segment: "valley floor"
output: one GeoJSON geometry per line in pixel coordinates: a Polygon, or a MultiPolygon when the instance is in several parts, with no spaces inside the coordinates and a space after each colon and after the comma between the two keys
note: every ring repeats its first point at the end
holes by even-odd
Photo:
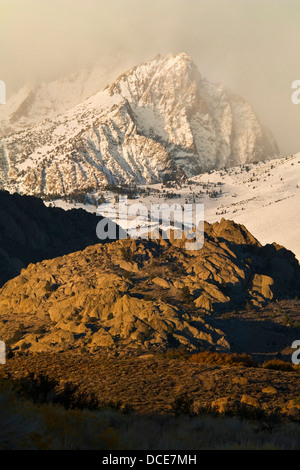
{"type": "Polygon", "coordinates": [[[55,355],[39,353],[26,355],[9,359],[1,371],[15,379],[31,380],[30,373],[34,376],[45,376],[52,380],[58,381],[57,388],[61,388],[68,382],[76,386],[79,393],[83,393],[88,397],[95,396],[101,405],[109,403],[120,408],[127,408],[140,413],[168,413],[173,410],[174,403],[178,397],[192,400],[195,412],[211,407],[222,411],[229,405],[245,404],[271,412],[277,410],[288,415],[292,411],[297,417],[300,410],[299,381],[299,371],[272,370],[259,367],[230,366],[210,363],[197,363],[184,356],[175,355],[169,359],[168,354],[160,356],[150,354],[138,357],[123,356],[117,358],[101,356],[82,355],[70,352],[55,355]]]}
{"type": "Polygon", "coordinates": [[[11,378],[0,380],[0,448],[5,449],[122,449],[146,450],[215,449],[300,449],[300,422],[299,371],[270,370],[259,367],[236,367],[213,364],[196,364],[183,357],[152,356],[115,358],[82,356],[70,353],[58,355],[40,354],[11,358],[2,369],[2,374],[11,378]],[[51,403],[51,382],[63,391],[61,395],[62,404],[66,404],[73,390],[77,390],[86,405],[77,403],[77,409],[51,403]],[[102,404],[99,409],[94,409],[95,398],[102,404]],[[40,383],[38,390],[34,386],[39,379],[40,383]]]}

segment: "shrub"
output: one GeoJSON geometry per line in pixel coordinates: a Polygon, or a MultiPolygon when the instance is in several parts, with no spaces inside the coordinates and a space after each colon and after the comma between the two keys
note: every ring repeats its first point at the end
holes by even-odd
{"type": "Polygon", "coordinates": [[[33,333],[39,335],[44,334],[46,332],[46,328],[43,326],[38,327],[37,329],[35,329],[33,333]]]}
{"type": "Polygon", "coordinates": [[[56,380],[42,374],[36,375],[34,373],[30,373],[27,377],[16,380],[14,382],[15,389],[20,395],[36,404],[40,404],[51,403],[62,406],[66,409],[84,409],[95,410],[100,408],[100,404],[99,401],[93,393],[81,392],[78,390],[78,386],[68,382],[65,383],[62,389],[59,389],[59,382],[56,380]]]}
{"type": "Polygon", "coordinates": [[[96,317],[89,317],[89,323],[94,324],[98,322],[98,318],[96,317]]]}
{"type": "Polygon", "coordinates": [[[189,286],[183,286],[185,287],[181,288],[181,297],[184,303],[191,308],[195,307],[194,306],[194,299],[188,287],[189,286]]]}
{"type": "Polygon", "coordinates": [[[269,412],[259,407],[253,407],[242,403],[238,403],[229,407],[224,411],[223,415],[227,417],[237,417],[241,419],[254,422],[259,423],[259,427],[255,430],[257,433],[262,431],[272,433],[276,428],[280,427],[283,423],[283,418],[279,411],[276,408],[273,412],[269,412]]]}
{"type": "Polygon", "coordinates": [[[28,399],[34,403],[48,403],[52,401],[55,395],[54,390],[58,383],[57,381],[50,378],[41,374],[36,376],[32,372],[28,376],[14,381],[14,385],[17,392],[25,398],[28,399]]]}
{"type": "Polygon", "coordinates": [[[121,255],[123,260],[128,261],[128,262],[133,261],[133,255],[129,247],[122,247],[121,250],[121,255]]]}
{"type": "Polygon", "coordinates": [[[127,280],[131,280],[132,278],[132,273],[131,273],[128,271],[124,271],[122,274],[123,279],[127,280]]]}
{"type": "MultiPolygon", "coordinates": [[[[160,265],[159,261],[155,259],[154,259],[151,264],[152,269],[153,268],[161,266],[160,265]]],[[[151,276],[150,274],[149,278],[151,276]]]]}
{"type": "Polygon", "coordinates": [[[231,312],[227,312],[223,314],[222,315],[222,319],[229,320],[232,318],[233,318],[233,314],[231,312]]]}
{"type": "Polygon", "coordinates": [[[190,300],[191,296],[190,291],[188,287],[189,286],[186,286],[182,287],[181,291],[181,295],[184,300],[190,300]]]}
{"type": "Polygon", "coordinates": [[[167,349],[167,351],[159,356],[164,357],[162,358],[170,359],[175,360],[173,359],[180,360],[187,360],[189,356],[187,352],[185,347],[182,348],[181,345],[177,348],[171,348],[167,349]]]}
{"type": "Polygon", "coordinates": [[[12,337],[6,342],[8,346],[19,341],[22,339],[25,333],[25,328],[24,324],[20,324],[18,328],[14,333],[12,337]]]}
{"type": "Polygon", "coordinates": [[[190,397],[185,394],[180,394],[182,395],[177,396],[171,406],[172,413],[176,416],[184,415],[193,416],[194,414],[192,407],[193,407],[194,400],[190,397]]]}
{"type": "Polygon", "coordinates": [[[197,353],[192,355],[189,360],[200,364],[205,363],[230,366],[234,366],[239,367],[239,366],[246,367],[258,367],[257,362],[249,355],[244,353],[242,354],[235,354],[223,353],[208,351],[202,351],[204,352],[197,353]]]}
{"type": "Polygon", "coordinates": [[[151,295],[147,294],[145,294],[143,298],[143,300],[147,301],[151,301],[152,299],[151,295]]]}
{"type": "Polygon", "coordinates": [[[273,360],[265,361],[262,365],[262,367],[266,369],[278,370],[285,371],[292,371],[294,370],[293,365],[284,361],[277,359],[271,359],[273,360]]]}
{"type": "Polygon", "coordinates": [[[60,286],[59,284],[55,283],[52,284],[50,281],[46,281],[45,288],[46,293],[50,294],[56,291],[60,286]]]}

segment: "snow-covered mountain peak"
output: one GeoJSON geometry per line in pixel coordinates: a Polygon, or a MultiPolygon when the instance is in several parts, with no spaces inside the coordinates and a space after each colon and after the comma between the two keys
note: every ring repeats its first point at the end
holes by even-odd
{"type": "MultiPolygon", "coordinates": [[[[183,106],[188,104],[187,96],[189,92],[196,92],[196,82],[201,80],[201,76],[199,71],[191,58],[186,54],[182,53],[178,55],[157,56],[152,60],[135,67],[124,73],[110,86],[110,94],[120,93],[132,103],[138,104],[155,104],[168,98],[173,100],[174,104],[178,106],[183,106]],[[195,90],[190,89],[194,86],[195,90]]],[[[191,96],[190,101],[196,96],[191,96]]]]}
{"type": "Polygon", "coordinates": [[[41,85],[35,93],[30,92],[26,100],[17,109],[19,126],[25,128],[33,113],[40,122],[19,133],[3,138],[0,142],[0,180],[5,188],[30,193],[68,193],[105,184],[157,182],[167,178],[176,178],[182,175],[192,176],[208,170],[252,162],[274,157],[279,153],[274,138],[261,125],[252,107],[243,100],[219,85],[215,85],[203,78],[190,56],[182,52],[176,55],[158,56],[123,73],[110,86],[95,94],[91,93],[99,79],[98,71],[83,71],[80,80],[75,76],[45,85],[41,85]],[[80,92],[85,99],[78,102],[80,92]]]}

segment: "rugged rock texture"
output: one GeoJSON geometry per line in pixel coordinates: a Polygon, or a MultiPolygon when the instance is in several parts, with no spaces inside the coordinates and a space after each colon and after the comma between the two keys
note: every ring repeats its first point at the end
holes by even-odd
{"type": "Polygon", "coordinates": [[[20,274],[21,270],[29,264],[46,259],[52,258],[83,249],[89,245],[98,244],[99,240],[96,235],[96,227],[101,218],[85,211],[76,209],[67,211],[57,208],[46,207],[42,200],[33,197],[21,196],[17,194],[12,195],[7,192],[0,191],[0,286],[12,278],[20,274]]]}
{"type": "Polygon", "coordinates": [[[141,184],[177,178],[185,174],[189,176],[211,169],[247,163],[277,156],[278,148],[271,134],[261,126],[252,108],[241,98],[231,94],[221,86],[213,85],[203,78],[190,57],[185,54],[164,57],[158,56],[151,61],[133,68],[118,78],[111,86],[89,98],[65,113],[45,121],[22,132],[3,138],[0,142],[0,183],[7,189],[15,189],[28,194],[68,194],[77,189],[85,190],[107,184],[136,182],[141,184]]]}
{"type": "Polygon", "coordinates": [[[0,292],[1,338],[16,350],[45,351],[61,351],[74,348],[96,353],[102,350],[123,351],[134,353],[151,350],[163,351],[171,347],[177,348],[181,345],[189,351],[196,351],[213,347],[219,350],[230,350],[231,346],[224,332],[213,324],[213,314],[241,308],[265,305],[270,301],[287,298],[293,298],[300,293],[300,266],[292,253],[276,245],[262,246],[244,227],[223,219],[220,223],[205,225],[205,245],[200,251],[185,251],[180,240],[173,243],[166,240],[120,240],[109,244],[91,246],[82,251],[40,263],[32,264],[17,277],[6,284],[0,292]]]}

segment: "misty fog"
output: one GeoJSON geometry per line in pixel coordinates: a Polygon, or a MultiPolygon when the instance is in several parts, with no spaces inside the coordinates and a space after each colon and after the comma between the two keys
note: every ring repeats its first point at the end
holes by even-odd
{"type": "Polygon", "coordinates": [[[296,48],[300,41],[300,0],[109,0],[0,0],[0,79],[6,82],[8,96],[25,84],[55,79],[63,75],[99,63],[103,64],[116,63],[116,75],[123,70],[161,54],[185,52],[192,56],[202,75],[212,82],[220,82],[247,100],[254,108],[263,124],[270,128],[278,142],[282,155],[300,151],[299,129],[300,125],[300,107],[292,103],[292,82],[300,78],[300,65],[296,48]]]}

